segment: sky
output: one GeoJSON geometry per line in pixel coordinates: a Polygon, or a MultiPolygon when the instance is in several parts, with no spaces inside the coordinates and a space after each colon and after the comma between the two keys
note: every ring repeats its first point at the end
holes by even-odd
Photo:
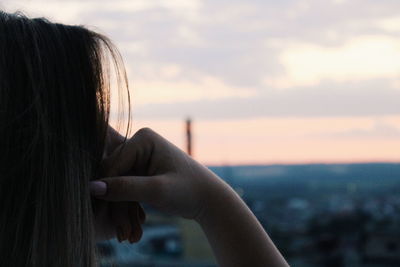
{"type": "Polygon", "coordinates": [[[315,163],[345,162],[400,161],[400,1],[396,0],[218,0],[82,0],[78,1],[56,0],[2,0],[0,8],[10,12],[22,9],[28,16],[44,16],[56,22],[84,25],[111,38],[122,54],[128,74],[133,105],[133,130],[146,126],[154,129],[178,146],[184,148],[184,119],[190,115],[193,121],[194,157],[203,163],[212,165],[231,164],[315,163]]]}

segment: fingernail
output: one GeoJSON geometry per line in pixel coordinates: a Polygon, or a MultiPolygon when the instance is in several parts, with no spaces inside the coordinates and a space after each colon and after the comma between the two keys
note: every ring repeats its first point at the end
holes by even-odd
{"type": "Polygon", "coordinates": [[[105,182],[101,181],[91,181],[90,184],[90,191],[91,195],[96,196],[104,196],[106,194],[107,190],[107,184],[105,182]]]}

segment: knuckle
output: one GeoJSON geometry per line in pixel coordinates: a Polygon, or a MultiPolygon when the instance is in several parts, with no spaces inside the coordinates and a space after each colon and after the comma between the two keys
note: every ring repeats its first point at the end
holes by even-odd
{"type": "Polygon", "coordinates": [[[126,195],[128,192],[129,194],[130,188],[131,190],[130,185],[131,184],[129,180],[129,179],[124,178],[120,178],[122,179],[119,179],[118,186],[121,191],[126,195]]]}
{"type": "Polygon", "coordinates": [[[134,135],[138,136],[143,137],[148,137],[152,136],[154,132],[151,128],[147,127],[145,127],[140,129],[136,132],[137,133],[134,135]]]}
{"type": "Polygon", "coordinates": [[[166,179],[162,179],[162,177],[158,177],[156,178],[155,178],[152,185],[154,194],[158,198],[162,198],[167,196],[168,195],[169,185],[168,181],[166,179]]]}

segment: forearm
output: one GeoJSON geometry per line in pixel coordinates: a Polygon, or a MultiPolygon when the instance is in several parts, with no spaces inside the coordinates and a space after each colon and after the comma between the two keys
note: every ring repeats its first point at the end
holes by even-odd
{"type": "Polygon", "coordinates": [[[225,183],[221,182],[218,186],[224,189],[218,190],[209,196],[207,206],[196,220],[199,223],[208,239],[218,262],[220,267],[249,266],[257,267],[276,266],[288,266],[288,265],[263,228],[254,215],[238,195],[225,183]]]}
{"type": "Polygon", "coordinates": [[[101,180],[106,188],[101,194],[93,194],[97,197],[104,200],[117,202],[132,201],[144,202],[157,207],[162,211],[178,214],[184,218],[195,219],[202,227],[213,249],[218,262],[223,267],[249,266],[256,267],[273,267],[288,266],[285,261],[255,217],[238,195],[222,180],[203,165],[195,161],[182,151],[167,140],[150,129],[144,128],[137,132],[126,143],[115,149],[113,153],[101,162],[109,176],[101,180]],[[133,172],[144,173],[144,176],[119,176],[119,175],[133,172]]]}

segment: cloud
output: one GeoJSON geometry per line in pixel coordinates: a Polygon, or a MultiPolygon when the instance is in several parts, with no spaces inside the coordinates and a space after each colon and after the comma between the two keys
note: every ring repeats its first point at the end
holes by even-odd
{"type": "Polygon", "coordinates": [[[252,97],[242,98],[233,98],[159,104],[152,104],[136,107],[136,116],[146,118],[158,117],[163,118],[179,118],[183,116],[189,115],[199,119],[213,119],[217,118],[232,119],[260,117],[303,117],[346,116],[378,116],[400,114],[400,108],[399,102],[400,96],[400,90],[391,87],[392,80],[384,80],[379,79],[366,81],[341,83],[328,81],[322,83],[314,87],[304,88],[297,90],[279,90],[269,91],[252,97]]]}
{"type": "Polygon", "coordinates": [[[231,97],[242,98],[254,97],[255,92],[250,89],[240,88],[235,88],[231,86],[228,86],[221,81],[214,77],[202,77],[196,84],[189,80],[180,80],[168,81],[168,78],[173,79],[174,76],[179,75],[179,69],[172,65],[163,69],[160,75],[166,77],[162,80],[152,82],[148,81],[135,81],[133,90],[134,102],[139,106],[151,104],[185,102],[189,103],[192,101],[214,101],[218,99],[233,98],[231,97]]]}
{"type": "Polygon", "coordinates": [[[290,0],[281,1],[269,0],[153,0],[78,1],[52,0],[6,0],[1,3],[9,11],[21,9],[32,15],[42,15],[64,23],[89,25],[111,37],[120,49],[125,60],[137,105],[137,113],[145,116],[176,117],[188,114],[205,117],[220,116],[226,118],[258,116],[309,116],[398,114],[399,109],[395,100],[400,95],[392,86],[400,83],[396,78],[399,67],[400,32],[396,31],[400,2],[396,0],[354,0],[350,1],[290,0]],[[281,88],[291,89],[298,92],[279,92],[281,88]]]}
{"type": "Polygon", "coordinates": [[[400,139],[400,128],[390,124],[377,120],[371,128],[367,129],[353,129],[340,132],[319,134],[315,136],[319,137],[329,138],[337,140],[351,138],[362,139],[366,138],[369,139],[373,138],[380,139],[400,139]]]}
{"type": "Polygon", "coordinates": [[[391,33],[400,33],[400,16],[398,15],[395,16],[386,18],[378,19],[376,21],[376,26],[386,32],[391,33]]]}
{"type": "Polygon", "coordinates": [[[375,78],[396,77],[400,69],[400,39],[384,36],[361,36],[350,40],[341,46],[322,46],[309,43],[282,43],[280,47],[285,47],[280,56],[281,63],[285,69],[285,74],[280,77],[265,78],[265,85],[277,88],[293,88],[318,84],[322,80],[327,79],[344,82],[345,81],[369,80],[375,78]]]}

